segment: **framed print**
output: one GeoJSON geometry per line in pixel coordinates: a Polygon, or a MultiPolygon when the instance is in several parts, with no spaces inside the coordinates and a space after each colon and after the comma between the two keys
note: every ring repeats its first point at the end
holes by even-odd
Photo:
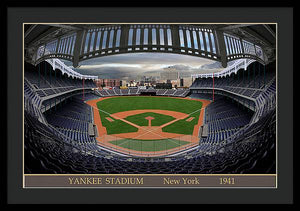
{"type": "MultiPolygon", "coordinates": [[[[286,64],[278,44],[281,38],[288,45],[288,39],[280,37],[280,28],[284,24],[271,16],[263,17],[264,11],[275,12],[266,8],[251,9],[252,13],[262,15],[262,19],[248,18],[236,18],[212,19],[209,15],[183,19],[171,18],[159,20],[159,14],[164,14],[168,9],[158,8],[156,18],[122,19],[130,9],[98,8],[103,13],[97,13],[97,8],[86,8],[76,18],[52,18],[59,8],[47,20],[40,12],[42,19],[24,17],[18,27],[20,48],[22,53],[18,79],[21,89],[18,115],[21,117],[19,139],[20,157],[21,189],[27,191],[67,190],[74,193],[83,190],[113,194],[115,189],[121,192],[132,191],[136,194],[140,192],[165,191],[174,194],[178,191],[218,191],[223,192],[260,190],[275,194],[280,188],[280,178],[284,174],[279,165],[279,152],[285,151],[293,139],[287,139],[284,146],[280,134],[286,134],[281,118],[279,110],[281,100],[289,96],[280,97],[281,84],[291,72],[287,65],[283,71],[279,64],[286,64]],[[93,17],[83,15],[84,12],[98,14],[93,17]],[[119,14],[119,17],[109,18],[113,14],[119,14]]],[[[63,17],[80,8],[66,8],[58,14],[63,17]]],[[[182,10],[178,13],[194,14],[204,8],[182,10]]],[[[28,14],[29,8],[24,8],[17,12],[28,14]]],[[[158,195],[149,200],[158,201],[158,195]]],[[[287,178],[292,175],[285,171],[287,178]]],[[[232,9],[230,15],[237,11],[232,9]]]]}

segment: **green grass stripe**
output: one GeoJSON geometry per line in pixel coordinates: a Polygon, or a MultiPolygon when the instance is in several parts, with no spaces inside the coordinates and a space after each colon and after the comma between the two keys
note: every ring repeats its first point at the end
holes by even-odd
{"type": "Polygon", "coordinates": [[[144,140],[126,139],[122,139],[118,140],[110,141],[109,143],[128,149],[139,151],[147,152],[154,151],[163,151],[171,149],[188,144],[190,142],[173,139],[169,139],[151,140],[144,140]]]}
{"type": "Polygon", "coordinates": [[[149,123],[147,119],[144,119],[149,116],[150,116],[154,118],[155,119],[151,120],[151,126],[159,126],[171,121],[175,119],[173,117],[161,114],[151,112],[147,112],[145,113],[139,114],[126,117],[125,119],[137,125],[142,126],[148,126],[148,122],[149,123]]]}
{"type": "Polygon", "coordinates": [[[101,101],[97,102],[97,108],[112,114],[114,113],[131,110],[148,109],[152,109],[167,110],[180,112],[185,113],[190,113],[199,109],[202,107],[202,102],[198,101],[183,99],[179,98],[161,97],[137,96],[121,96],[123,97],[108,98],[101,101]]]}

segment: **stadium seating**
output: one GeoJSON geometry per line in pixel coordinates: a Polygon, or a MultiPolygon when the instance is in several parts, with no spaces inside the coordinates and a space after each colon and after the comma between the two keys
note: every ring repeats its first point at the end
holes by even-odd
{"type": "MultiPolygon", "coordinates": [[[[191,174],[208,173],[275,173],[275,168],[276,94],[276,83],[274,71],[269,70],[264,78],[258,75],[246,83],[241,78],[231,77],[215,79],[215,88],[239,95],[237,96],[225,96],[216,91],[214,101],[205,108],[204,122],[208,129],[208,137],[199,137],[199,145],[191,150],[173,156],[165,157],[148,158],[138,157],[129,157],[124,154],[111,152],[97,145],[95,138],[88,133],[88,126],[93,123],[92,108],[83,102],[87,100],[102,97],[125,95],[138,95],[148,91],[135,88],[126,89],[90,90],[96,87],[92,81],[84,81],[84,90],[82,94],[83,81],[62,75],[53,71],[51,77],[48,71],[39,73],[28,67],[25,72],[24,93],[25,122],[24,126],[25,142],[25,173],[123,173],[130,174],[143,173],[178,174],[187,173],[191,174]],[[239,104],[247,97],[249,98],[245,105],[239,104]],[[53,107],[53,98],[56,102],[53,107]],[[251,103],[252,107],[245,106],[251,103]],[[261,82],[265,80],[265,85],[261,82]]],[[[212,94],[206,91],[212,87],[212,79],[196,79],[191,88],[196,88],[204,92],[190,93],[190,89],[154,89],[156,95],[198,98],[212,100],[212,94]]]]}
{"type": "Polygon", "coordinates": [[[240,128],[249,123],[253,113],[246,112],[229,101],[224,99],[224,97],[219,97],[211,104],[207,107],[205,111],[205,115],[204,124],[208,124],[208,137],[201,139],[201,142],[215,144],[219,143],[223,140],[225,140],[239,130],[240,128]]]}
{"type": "Polygon", "coordinates": [[[45,62],[41,65],[42,67],[39,72],[34,68],[27,64],[27,66],[25,69],[25,75],[24,73],[26,83],[30,86],[37,95],[42,98],[53,95],[72,91],[77,89],[81,89],[96,88],[96,86],[92,80],[87,80],[83,81],[79,79],[73,79],[61,74],[61,72],[57,70],[53,71],[51,66],[45,62]]]}
{"type": "Polygon", "coordinates": [[[107,89],[97,90],[95,91],[98,96],[103,97],[113,96],[132,95],[138,95],[142,93],[140,92],[156,92],[154,93],[158,96],[168,96],[181,97],[185,97],[189,94],[190,90],[188,89],[141,89],[137,88],[121,89],[115,88],[113,89],[107,89]]]}
{"type": "MultiPolygon", "coordinates": [[[[253,67],[249,67],[249,71],[240,70],[235,75],[234,73],[230,76],[218,78],[214,78],[214,88],[232,92],[240,95],[256,99],[261,93],[266,93],[266,88],[270,86],[270,84],[274,81],[275,77],[275,71],[271,68],[268,72],[267,70],[265,75],[261,74],[261,73],[253,78],[252,75],[250,78],[250,72],[253,76],[253,70],[250,69],[253,67]],[[244,77],[240,76],[244,74],[244,77]]],[[[190,88],[212,89],[213,85],[213,78],[196,78],[190,88]]],[[[256,73],[257,74],[257,70],[256,73]]]]}

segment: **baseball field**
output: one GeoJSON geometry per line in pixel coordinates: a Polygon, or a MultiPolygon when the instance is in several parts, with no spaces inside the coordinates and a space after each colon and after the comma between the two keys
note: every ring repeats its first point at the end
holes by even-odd
{"type": "Polygon", "coordinates": [[[97,126],[98,132],[97,142],[101,145],[118,151],[147,156],[152,155],[156,155],[167,154],[174,151],[178,151],[187,147],[197,144],[199,139],[198,136],[199,127],[202,126],[204,109],[210,102],[203,100],[183,98],[148,96],[117,96],[113,97],[101,98],[87,101],[88,104],[93,107],[94,115],[94,122],[97,126]]]}

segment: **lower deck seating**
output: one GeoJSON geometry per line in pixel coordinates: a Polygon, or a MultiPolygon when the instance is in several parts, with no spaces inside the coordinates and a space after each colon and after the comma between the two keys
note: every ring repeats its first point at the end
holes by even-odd
{"type": "Polygon", "coordinates": [[[189,93],[190,92],[189,89],[141,89],[137,88],[119,89],[115,88],[113,89],[109,89],[97,90],[96,92],[99,96],[103,97],[121,95],[140,95],[142,91],[143,92],[155,92],[156,95],[161,96],[169,96],[182,97],[186,97],[189,93]]]}
{"type": "MultiPolygon", "coordinates": [[[[91,143],[95,142],[95,138],[88,135],[88,131],[89,123],[93,123],[92,110],[90,106],[84,103],[81,95],[77,95],[79,96],[74,97],[61,107],[60,105],[55,111],[51,110],[45,113],[46,119],[49,123],[62,133],[68,137],[80,143],[91,143]]],[[[85,100],[95,98],[98,96],[91,94],[85,94],[85,100]]]]}
{"type": "MultiPolygon", "coordinates": [[[[256,127],[252,127],[248,132],[256,137],[249,138],[244,137],[233,145],[221,149],[223,153],[207,154],[200,154],[201,149],[194,151],[190,154],[190,158],[182,157],[175,158],[169,161],[159,158],[150,161],[144,158],[134,158],[131,162],[125,158],[110,157],[104,152],[97,156],[81,152],[73,147],[64,144],[49,131],[47,127],[25,115],[25,173],[79,173],[83,174],[88,173],[118,173],[135,174],[139,173],[154,174],[180,174],[184,173],[195,174],[204,173],[202,174],[219,173],[275,173],[275,137],[274,133],[276,121],[274,121],[275,111],[256,123],[256,127]],[[262,122],[270,126],[268,127],[262,127],[262,122]]],[[[201,148],[205,148],[204,144],[201,148]]]]}
{"type": "MultiPolygon", "coordinates": [[[[246,125],[250,122],[253,112],[229,100],[224,97],[219,95],[215,95],[215,100],[208,105],[205,110],[204,123],[208,128],[208,137],[201,137],[200,143],[217,144],[226,139],[234,134],[239,131],[239,129],[246,125]]],[[[199,98],[211,100],[212,96],[211,94],[207,94],[201,93],[203,94],[193,94],[189,97],[194,98],[199,98]]]]}

